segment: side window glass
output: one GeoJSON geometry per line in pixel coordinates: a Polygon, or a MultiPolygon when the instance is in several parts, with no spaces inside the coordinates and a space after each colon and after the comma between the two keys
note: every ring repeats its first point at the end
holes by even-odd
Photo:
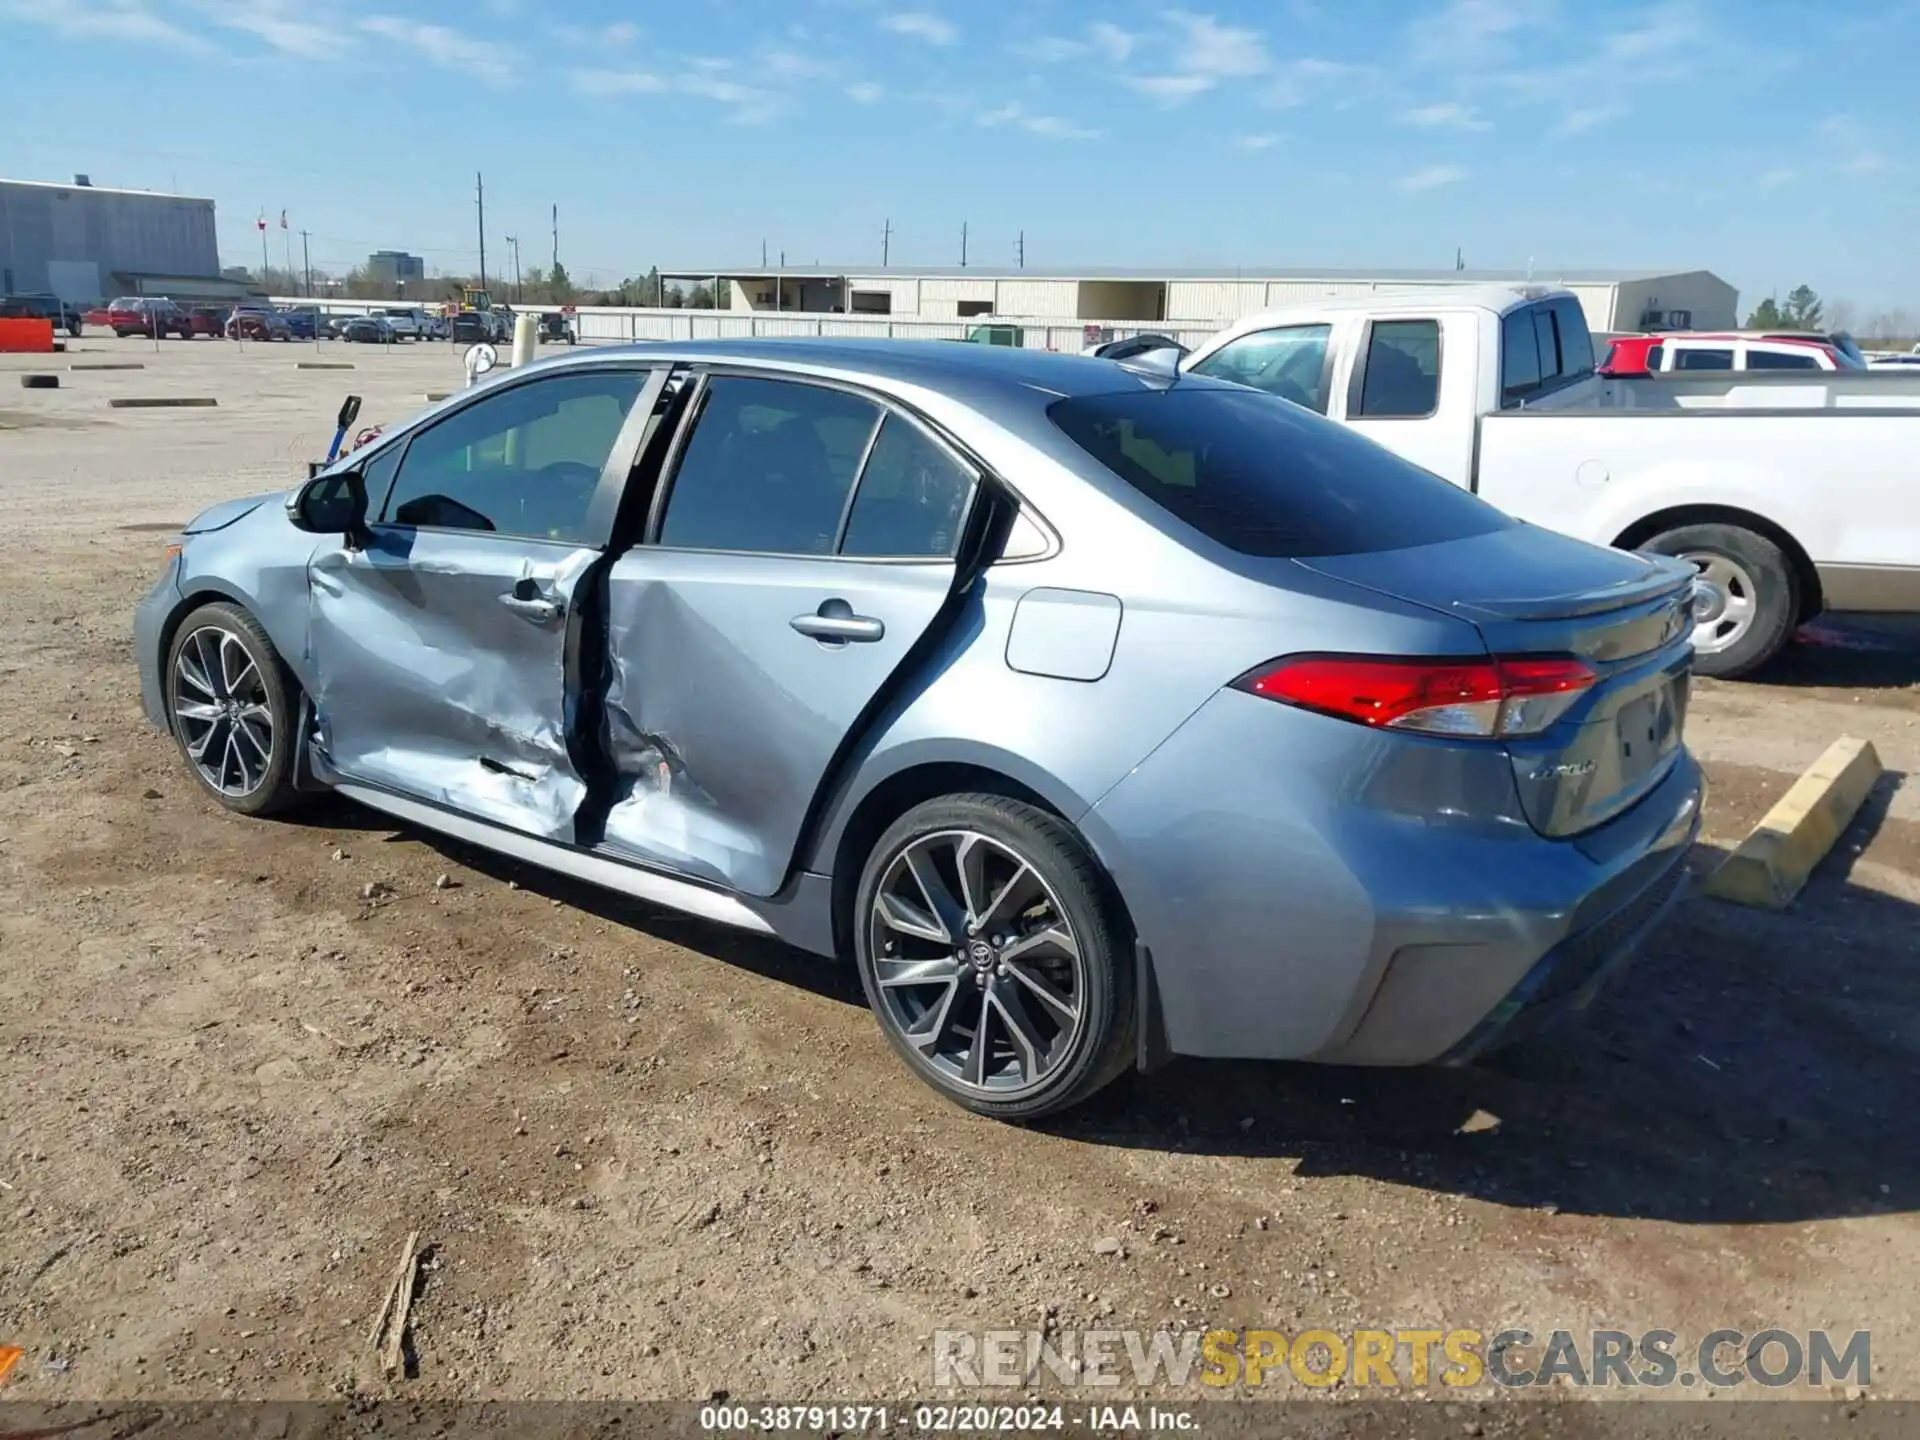
{"type": "Polygon", "coordinates": [[[1818,361],[1811,354],[1749,349],[1747,357],[1747,368],[1751,370],[1768,369],[1800,369],[1815,370],[1819,369],[1818,361]]]}
{"type": "Polygon", "coordinates": [[[1533,310],[1533,321],[1535,326],[1540,373],[1543,382],[1555,379],[1563,373],[1563,368],[1554,318],[1551,308],[1542,306],[1533,310]]]}
{"type": "Polygon", "coordinates": [[[947,451],[911,422],[889,415],[883,422],[856,491],[840,554],[865,557],[945,557],[953,555],[972,478],[947,451]]]}
{"type": "Polygon", "coordinates": [[[377,516],[382,514],[397,471],[399,461],[407,446],[405,439],[385,447],[360,469],[364,482],[368,514],[377,516]]]}
{"type": "Polygon", "coordinates": [[[1439,324],[1434,320],[1378,321],[1371,326],[1359,405],[1354,414],[1359,417],[1423,417],[1433,414],[1437,406],[1439,375],[1439,324]]]}
{"type": "Polygon", "coordinates": [[[1192,372],[1256,388],[1325,415],[1328,409],[1327,351],[1331,327],[1325,324],[1289,327],[1257,332],[1235,339],[1192,367],[1192,372]]]}
{"type": "Polygon", "coordinates": [[[583,544],[597,543],[600,537],[587,534],[587,521],[603,468],[646,377],[644,369],[560,374],[504,389],[461,410],[411,439],[383,513],[386,522],[404,526],[469,529],[583,544]]]}
{"type": "Polygon", "coordinates": [[[1540,387],[1542,375],[1541,359],[1531,312],[1523,309],[1509,314],[1502,320],[1502,386],[1503,404],[1515,404],[1540,387]]]}
{"type": "Polygon", "coordinates": [[[1594,366],[1594,353],[1591,333],[1584,313],[1577,301],[1563,300],[1554,303],[1561,354],[1561,373],[1566,374],[1579,374],[1592,370],[1594,366]]]}
{"type": "Polygon", "coordinates": [[[1678,370],[1696,370],[1731,371],[1734,367],[1734,355],[1732,349],[1676,349],[1673,369],[1678,370]]]}
{"type": "Polygon", "coordinates": [[[874,403],[829,387],[722,375],[710,381],[700,413],[671,483],[658,543],[678,547],[771,553],[827,555],[833,553],[843,507],[881,412],[874,403]]]}

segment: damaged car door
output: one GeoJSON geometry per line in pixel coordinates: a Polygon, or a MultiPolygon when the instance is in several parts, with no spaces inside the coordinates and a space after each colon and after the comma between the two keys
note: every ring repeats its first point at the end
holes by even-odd
{"type": "Polygon", "coordinates": [[[867,394],[798,376],[715,372],[699,378],[652,508],[646,540],[618,556],[608,570],[609,679],[603,715],[617,785],[604,820],[604,850],[756,896],[779,890],[816,793],[845,742],[937,620],[955,587],[957,554],[979,476],[944,440],[916,418],[867,394]]]}
{"type": "Polygon", "coordinates": [[[633,365],[566,369],[502,384],[368,460],[366,533],[318,550],[310,563],[311,647],[320,758],[342,779],[367,783],[548,839],[571,841],[576,813],[586,792],[571,734],[581,695],[581,582],[604,553],[641,431],[665,373],[633,365]]]}

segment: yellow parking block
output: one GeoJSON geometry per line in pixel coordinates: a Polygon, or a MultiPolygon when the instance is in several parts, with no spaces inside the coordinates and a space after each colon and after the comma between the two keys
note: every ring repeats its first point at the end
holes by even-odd
{"type": "Polygon", "coordinates": [[[1883,768],[1871,742],[1842,736],[1815,762],[1703,884],[1703,894],[1759,908],[1782,909],[1793,899],[1851,821],[1881,775],[1883,768]]]}

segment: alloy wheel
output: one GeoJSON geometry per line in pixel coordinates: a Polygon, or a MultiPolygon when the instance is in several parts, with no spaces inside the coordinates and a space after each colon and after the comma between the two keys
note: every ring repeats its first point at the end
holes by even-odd
{"type": "Polygon", "coordinates": [[[1697,653],[1712,654],[1727,650],[1739,642],[1751,628],[1758,612],[1757,585],[1747,568],[1734,558],[1716,551],[1687,552],[1679,556],[1695,566],[1696,576],[1693,603],[1693,645],[1697,653]]]}
{"type": "Polygon", "coordinates": [[[192,631],[178,649],[172,680],[171,707],[177,733],[189,758],[205,782],[216,791],[234,798],[250,795],[264,783],[273,758],[276,734],[264,675],[238,634],[211,624],[192,631]]]}
{"type": "Polygon", "coordinates": [[[1003,1099],[1031,1091],[1047,1082],[1071,1056],[1083,1027],[1087,967],[1074,928],[1050,886],[1032,864],[1005,843],[972,830],[951,830],[914,838],[890,861],[874,893],[867,934],[883,1020],[945,1080],[967,1092],[1003,1099]]]}

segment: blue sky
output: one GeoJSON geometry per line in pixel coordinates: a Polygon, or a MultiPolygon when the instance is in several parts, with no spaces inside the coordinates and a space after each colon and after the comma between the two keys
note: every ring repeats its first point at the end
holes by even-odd
{"type": "Polygon", "coordinates": [[[312,232],[314,263],[341,270],[382,246],[415,250],[441,271],[474,266],[473,171],[487,176],[489,269],[497,273],[514,233],[528,265],[549,255],[548,206],[560,205],[560,254],[576,277],[608,283],[649,266],[757,264],[762,246],[796,264],[877,264],[889,219],[894,264],[955,264],[965,221],[973,264],[1011,264],[1021,230],[1030,266],[1451,266],[1458,246],[1472,267],[1707,267],[1740,286],[1743,306],[1802,281],[1851,304],[1857,324],[1896,306],[1920,314],[1920,203],[1913,62],[1920,53],[1920,0],[1193,0],[1184,8],[1132,0],[706,0],[700,6],[549,0],[0,0],[0,174],[177,190],[217,199],[224,262],[258,260],[257,213],[289,221],[312,232]]]}

